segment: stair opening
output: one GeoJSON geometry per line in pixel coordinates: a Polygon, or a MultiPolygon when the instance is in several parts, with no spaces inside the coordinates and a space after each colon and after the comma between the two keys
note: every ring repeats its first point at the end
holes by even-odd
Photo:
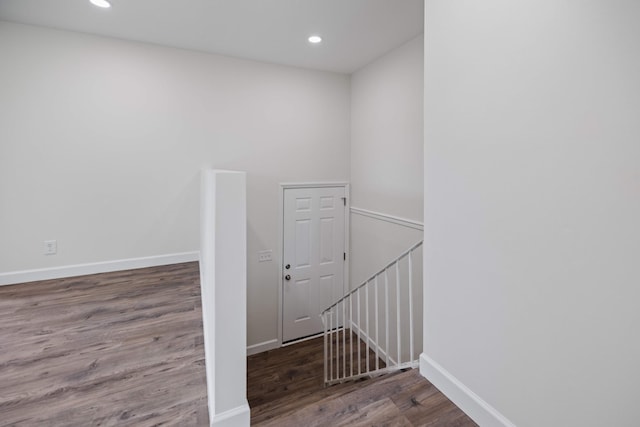
{"type": "Polygon", "coordinates": [[[420,241],[350,292],[323,311],[321,315],[324,327],[324,383],[329,385],[367,376],[377,375],[418,366],[419,353],[422,347],[422,241],[420,241]]]}

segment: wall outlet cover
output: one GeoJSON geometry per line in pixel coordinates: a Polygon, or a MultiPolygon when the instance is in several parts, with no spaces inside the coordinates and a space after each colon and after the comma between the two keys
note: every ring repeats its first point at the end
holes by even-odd
{"type": "Polygon", "coordinates": [[[47,255],[53,255],[57,253],[57,241],[55,240],[45,240],[44,243],[44,254],[47,255]]]}

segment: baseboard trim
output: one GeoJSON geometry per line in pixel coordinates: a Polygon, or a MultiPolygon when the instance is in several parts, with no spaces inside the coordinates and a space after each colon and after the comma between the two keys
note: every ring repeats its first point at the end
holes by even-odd
{"type": "Polygon", "coordinates": [[[186,262],[199,261],[199,251],[136,258],[81,264],[49,268],[0,273],[0,286],[16,284],[36,281],[56,279],[80,276],[84,275],[136,269],[181,263],[186,262]]]}
{"type": "Polygon", "coordinates": [[[279,339],[275,338],[270,340],[255,344],[248,346],[246,350],[248,356],[275,349],[280,347],[279,339]]]}
{"type": "Polygon", "coordinates": [[[211,418],[210,427],[248,427],[250,424],[250,407],[246,401],[244,404],[221,413],[210,415],[211,418]]]}
{"type": "Polygon", "coordinates": [[[315,334],[301,338],[296,339],[288,341],[282,344],[282,347],[285,347],[297,344],[314,339],[324,336],[324,332],[320,332],[320,333],[315,334]]]}
{"type": "Polygon", "coordinates": [[[420,373],[479,425],[485,427],[515,427],[515,425],[494,408],[482,399],[436,362],[423,353],[420,355],[420,373]]]}
{"type": "Polygon", "coordinates": [[[351,213],[375,219],[418,230],[423,231],[424,227],[423,223],[416,221],[387,214],[351,206],[350,209],[351,213]]]}

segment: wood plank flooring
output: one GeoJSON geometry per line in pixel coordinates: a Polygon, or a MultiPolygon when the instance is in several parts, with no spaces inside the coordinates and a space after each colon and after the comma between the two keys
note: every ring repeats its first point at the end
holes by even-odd
{"type": "MultiPolygon", "coordinates": [[[[167,266],[0,287],[0,426],[207,426],[208,422],[198,263],[187,263],[167,266]]],[[[248,357],[248,399],[251,406],[252,425],[274,426],[441,426],[468,427],[476,425],[443,395],[414,370],[327,387],[323,386],[323,342],[321,338],[248,357]]]]}
{"type": "Polygon", "coordinates": [[[305,342],[248,357],[248,398],[251,409],[252,426],[272,427],[281,426],[392,426],[473,427],[475,423],[414,369],[375,378],[340,384],[323,388],[323,338],[317,338],[305,342]]]}
{"type": "Polygon", "coordinates": [[[158,425],[207,426],[208,422],[198,263],[187,263],[167,266],[0,287],[0,426],[147,426],[158,425]]]}
{"type": "Polygon", "coordinates": [[[348,391],[354,387],[353,383],[341,384],[328,388],[323,387],[323,354],[324,350],[322,338],[317,338],[297,344],[253,355],[248,357],[247,372],[247,397],[251,410],[251,417],[252,425],[257,425],[261,423],[294,411],[306,405],[314,403],[325,397],[338,394],[341,390],[348,391]]]}

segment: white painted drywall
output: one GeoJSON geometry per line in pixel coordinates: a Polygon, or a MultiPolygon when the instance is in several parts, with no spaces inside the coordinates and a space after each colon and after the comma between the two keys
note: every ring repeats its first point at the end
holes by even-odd
{"type": "Polygon", "coordinates": [[[351,262],[350,267],[356,271],[351,271],[351,288],[359,285],[416,243],[422,239],[422,231],[381,220],[352,213],[350,226],[351,238],[351,262]]]}
{"type": "Polygon", "coordinates": [[[246,296],[247,292],[246,245],[246,173],[237,171],[203,170],[201,178],[201,213],[200,270],[203,317],[204,342],[206,361],[209,417],[211,426],[228,427],[250,426],[250,411],[246,396],[246,296]]]}
{"type": "MultiPolygon", "coordinates": [[[[351,75],[351,206],[372,211],[422,222],[423,188],[423,41],[422,35],[392,51],[351,75]]],[[[351,287],[356,286],[422,238],[422,232],[359,215],[351,215],[351,254],[350,267],[351,287]]]]}
{"type": "Polygon", "coordinates": [[[349,164],[349,79],[346,75],[293,68],[5,22],[0,22],[0,273],[197,251],[199,247],[199,174],[203,166],[247,171],[248,237],[248,345],[277,338],[278,235],[278,191],[280,182],[347,180],[349,164]],[[43,240],[58,240],[58,255],[42,256],[43,240]],[[257,263],[258,250],[274,249],[274,262],[257,263]]]}
{"type": "Polygon", "coordinates": [[[426,1],[425,56],[425,355],[517,426],[573,427],[604,426],[630,427],[640,425],[639,392],[640,328],[640,224],[640,2],[629,0],[455,1],[426,1]]]}

